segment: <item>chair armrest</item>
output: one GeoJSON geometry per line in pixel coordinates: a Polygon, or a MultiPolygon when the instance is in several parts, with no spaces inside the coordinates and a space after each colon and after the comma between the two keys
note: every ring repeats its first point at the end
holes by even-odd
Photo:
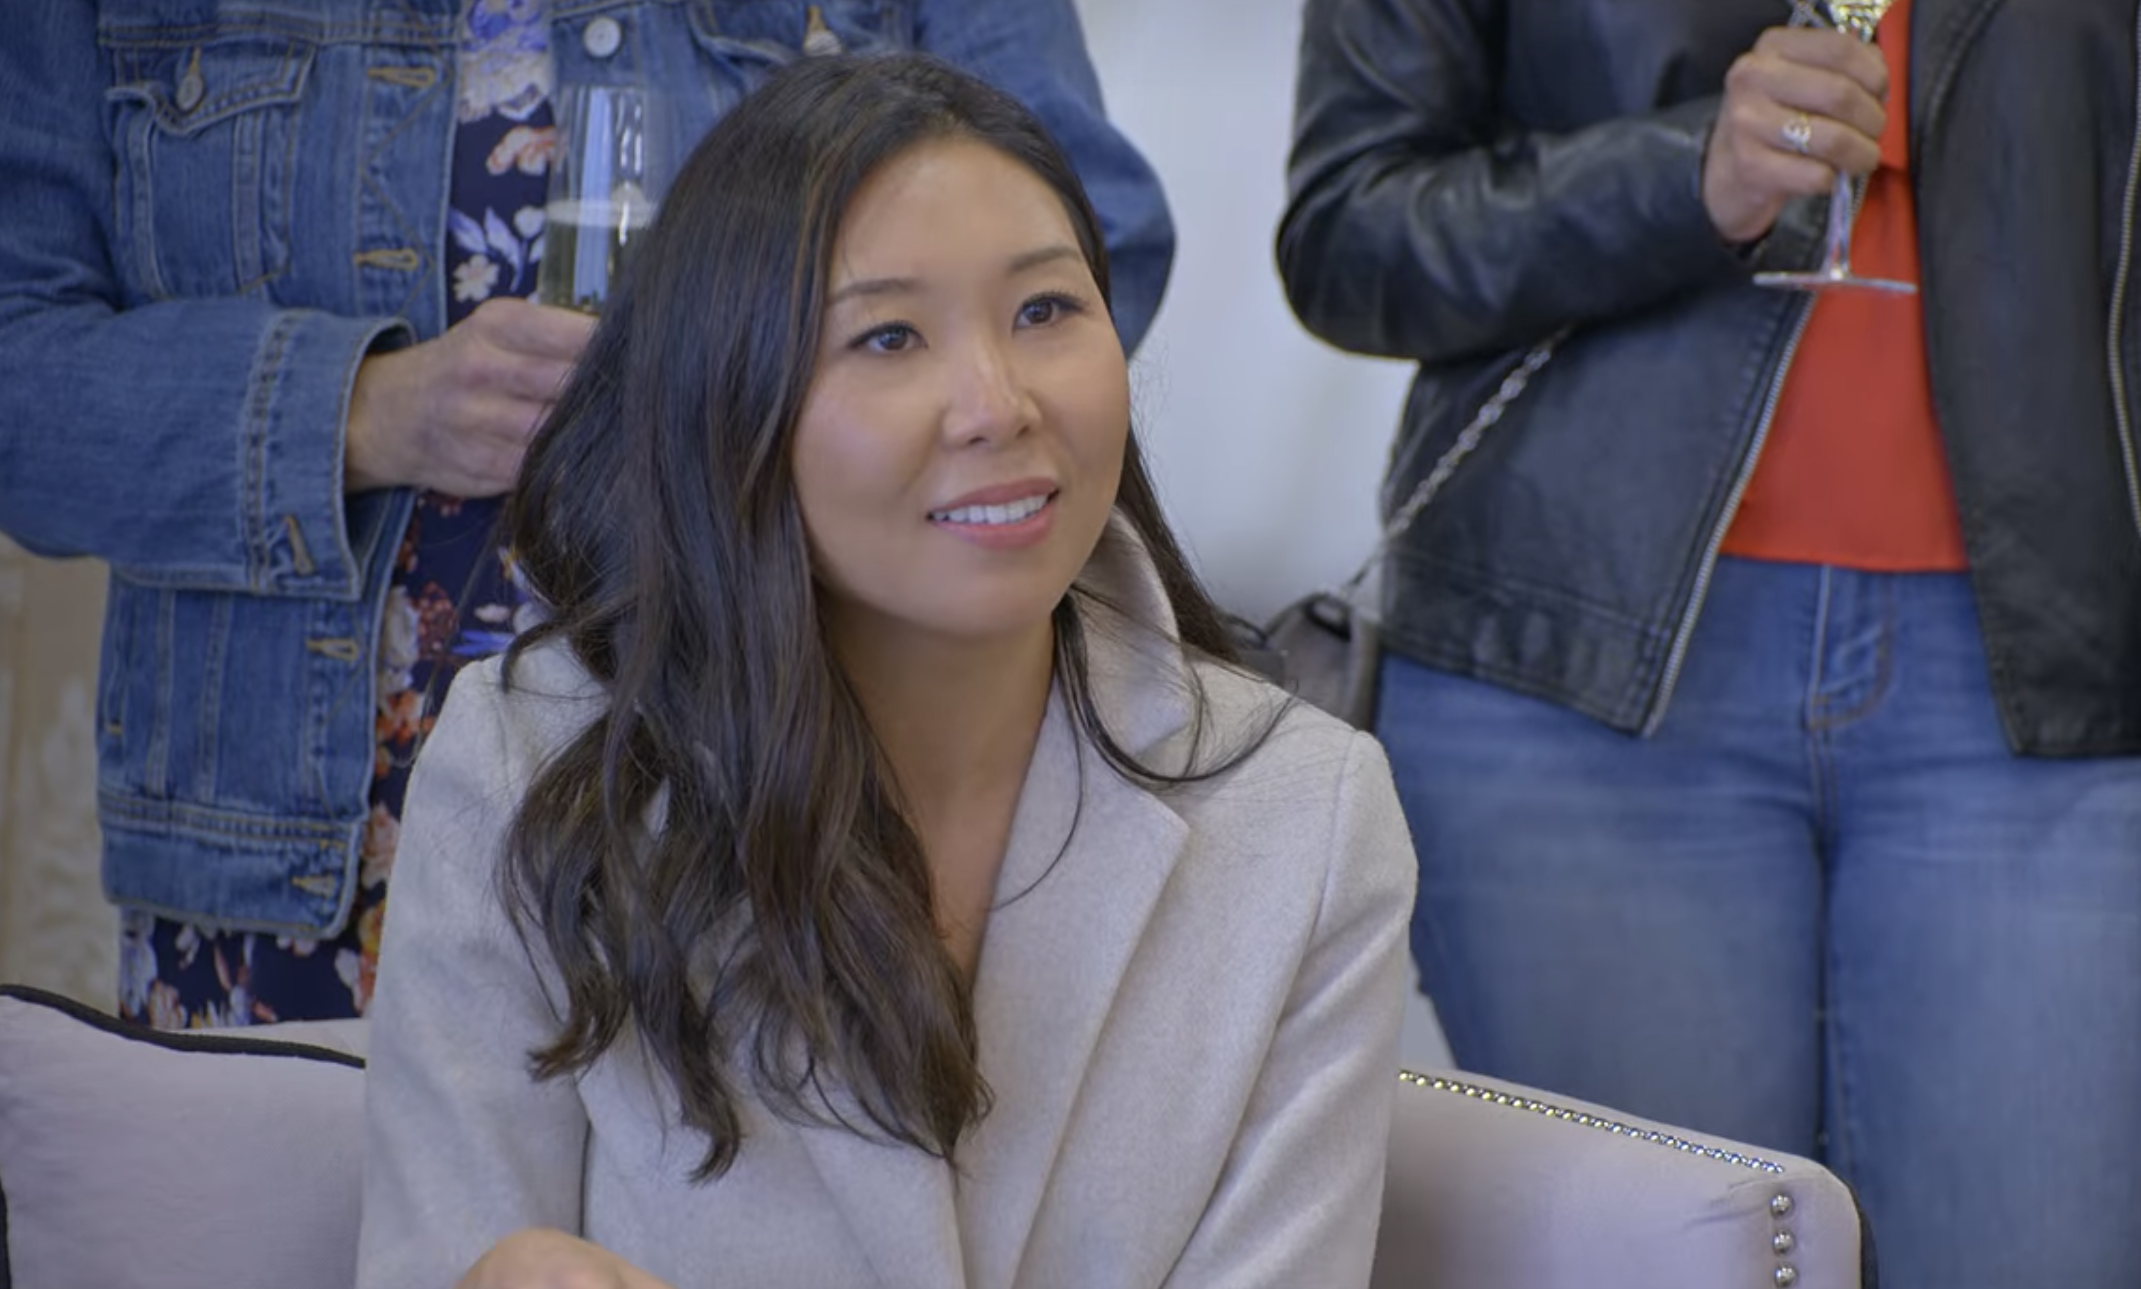
{"type": "Polygon", "coordinates": [[[214,1031],[155,1032],[42,991],[0,984],[0,1286],[16,1289],[229,1289],[260,1284],[285,1289],[347,1289],[355,1275],[364,1135],[362,1021],[310,1022],[214,1031]]]}
{"type": "Polygon", "coordinates": [[[1861,1220],[1853,1195],[1839,1179],[1815,1161],[1671,1127],[1584,1102],[1462,1072],[1401,1073],[1372,1289],[1861,1289],[1861,1220]]]}
{"type": "Polygon", "coordinates": [[[285,1021],[247,1026],[240,1029],[204,1032],[258,1042],[303,1045],[343,1054],[362,1062],[368,1055],[368,1021],[360,1018],[317,1021],[285,1021]]]}

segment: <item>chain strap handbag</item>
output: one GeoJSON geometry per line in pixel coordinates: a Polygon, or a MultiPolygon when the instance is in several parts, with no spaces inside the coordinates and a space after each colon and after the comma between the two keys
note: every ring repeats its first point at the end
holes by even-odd
{"type": "Polygon", "coordinates": [[[1498,422],[1567,335],[1566,328],[1527,352],[1388,521],[1375,547],[1345,583],[1305,595],[1284,607],[1263,626],[1238,622],[1236,646],[1248,666],[1312,704],[1362,730],[1373,730],[1381,653],[1379,630],[1373,613],[1358,603],[1359,592],[1376,568],[1498,422]]]}

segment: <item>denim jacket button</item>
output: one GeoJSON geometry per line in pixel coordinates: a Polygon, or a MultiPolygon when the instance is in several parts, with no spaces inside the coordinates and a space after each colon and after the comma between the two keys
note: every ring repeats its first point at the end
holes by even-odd
{"type": "Polygon", "coordinates": [[[205,95],[205,82],[197,68],[193,68],[184,73],[176,86],[175,102],[180,111],[189,112],[199,105],[205,95]]]}
{"type": "Polygon", "coordinates": [[[622,35],[619,23],[611,17],[601,16],[589,22],[583,32],[583,47],[588,54],[599,59],[606,59],[615,53],[621,45],[622,35]]]}
{"type": "Polygon", "coordinates": [[[806,36],[801,47],[804,54],[813,57],[837,54],[843,51],[844,44],[838,35],[826,24],[820,5],[807,6],[806,36]]]}

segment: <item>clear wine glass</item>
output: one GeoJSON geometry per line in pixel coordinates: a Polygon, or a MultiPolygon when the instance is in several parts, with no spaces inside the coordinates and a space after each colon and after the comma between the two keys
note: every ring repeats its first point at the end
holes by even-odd
{"type": "MultiPolygon", "coordinates": [[[[1832,192],[1823,266],[1810,272],[1778,271],[1759,273],[1753,278],[1757,284],[1769,287],[1814,291],[1839,288],[1866,289],[1903,294],[1916,293],[1915,283],[1854,274],[1850,261],[1851,232],[1857,212],[1860,180],[1839,171],[1832,192]]],[[[1865,42],[1873,41],[1880,20],[1892,4],[1892,0],[1820,0],[1829,24],[1865,42]]],[[[1795,18],[1811,17],[1813,6],[1805,0],[1794,0],[1795,18]]]]}
{"type": "Polygon", "coordinates": [[[676,165],[667,102],[659,94],[639,86],[570,84],[556,91],[557,137],[549,175],[543,252],[539,267],[537,298],[547,304],[597,313],[610,295],[631,244],[645,233],[676,165]]]}

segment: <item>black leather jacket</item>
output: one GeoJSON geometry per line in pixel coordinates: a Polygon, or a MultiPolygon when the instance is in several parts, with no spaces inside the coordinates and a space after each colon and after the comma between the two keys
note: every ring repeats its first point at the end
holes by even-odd
{"type": "MultiPolygon", "coordinates": [[[[1809,306],[1805,296],[1752,286],[1752,268],[1817,261],[1826,201],[1796,205],[1751,257],[1720,244],[1699,200],[1700,160],[1728,66],[1764,29],[1789,18],[1788,0],[1312,0],[1306,5],[1290,189],[1277,252],[1292,303],[1307,327],[1343,348],[1420,362],[1386,480],[1386,511],[1440,456],[1527,347],[1566,326],[1575,330],[1401,543],[1386,578],[1386,639],[1408,657],[1562,703],[1627,731],[1654,731],[1668,705],[1726,527],[1749,478],[1809,306]]],[[[2132,398],[2137,362],[2133,257],[2137,33],[2135,0],[1915,0],[1908,98],[1932,387],[1957,495],[1999,711],[2012,747],[2033,756],[2141,751],[2141,523],[2132,398]]]]}

